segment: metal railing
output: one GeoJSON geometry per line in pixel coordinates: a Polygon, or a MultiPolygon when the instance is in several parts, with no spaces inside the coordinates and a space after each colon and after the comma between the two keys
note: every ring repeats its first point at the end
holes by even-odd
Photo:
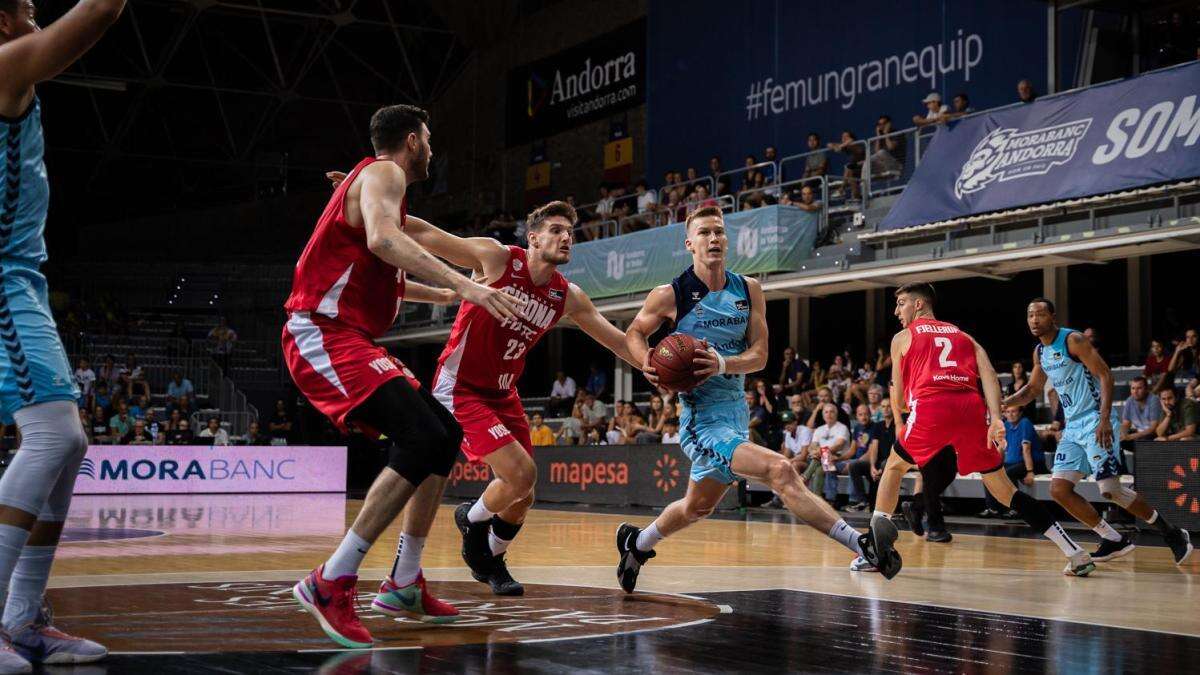
{"type": "Polygon", "coordinates": [[[826,175],[806,178],[799,178],[776,185],[772,185],[739,192],[736,197],[736,204],[745,205],[747,196],[758,193],[769,194],[773,193],[781,200],[791,188],[802,188],[806,185],[812,186],[817,193],[817,200],[820,205],[820,232],[824,232],[828,224],[829,179],[826,175]]]}
{"type": "MultiPolygon", "coordinates": [[[[256,407],[249,403],[244,393],[237,389],[232,380],[225,376],[220,367],[214,362],[210,362],[209,369],[209,384],[210,388],[209,397],[211,406],[219,409],[223,413],[241,413],[245,415],[245,419],[257,420],[258,414],[256,407]]],[[[249,423],[245,421],[245,426],[236,427],[230,432],[240,435],[245,433],[249,423]]],[[[238,420],[242,418],[235,416],[238,420]]]]}
{"type": "Polygon", "coordinates": [[[770,173],[769,182],[773,183],[778,182],[779,175],[779,171],[775,162],[771,161],[766,161],[719,173],[716,177],[716,186],[719,187],[721,180],[729,178],[728,185],[730,193],[736,192],[733,187],[731,177],[740,174],[748,174],[752,172],[758,173],[760,169],[770,169],[770,173]]]}

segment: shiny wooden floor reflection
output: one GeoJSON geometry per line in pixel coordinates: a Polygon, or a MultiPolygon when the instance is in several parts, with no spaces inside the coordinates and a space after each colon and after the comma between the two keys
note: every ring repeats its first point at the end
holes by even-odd
{"type": "MultiPolygon", "coordinates": [[[[902,574],[888,582],[876,574],[849,572],[850,554],[817,532],[785,518],[774,522],[709,519],[664,541],[642,573],[639,590],[660,594],[660,607],[671,594],[702,596],[711,608],[724,604],[736,618],[717,617],[709,632],[724,619],[746,629],[756,611],[806,612],[815,606],[848,615],[873,612],[871,602],[886,601],[877,620],[925,611],[943,615],[939,630],[946,631],[980,612],[1032,621],[1072,622],[1070,632],[1079,641],[1113,628],[1187,635],[1181,658],[1200,646],[1200,563],[1175,567],[1166,548],[1143,546],[1124,559],[1102,565],[1090,579],[1067,578],[1060,573],[1064,562],[1054,545],[1042,540],[959,534],[951,545],[930,544],[903,532],[899,547],[906,561],[902,574]]],[[[277,598],[289,584],[325,559],[361,505],[337,495],[170,496],[80,497],[73,506],[67,529],[72,542],[61,547],[50,587],[137,586],[140,600],[150,584],[210,591],[223,583],[263,582],[262,592],[277,598]]],[[[526,583],[565,588],[563,594],[539,591],[569,605],[570,592],[616,588],[614,533],[619,522],[647,523],[651,515],[613,515],[586,511],[534,509],[508,557],[513,575],[526,583]]],[[[425,571],[447,594],[471,595],[470,603],[488,599],[485,588],[471,581],[459,557],[460,539],[452,524],[452,506],[443,506],[425,549],[425,571]]],[[[364,563],[364,591],[389,568],[398,533],[393,529],[375,546],[364,563]]],[[[908,668],[903,662],[874,658],[853,662],[866,669],[908,668]]],[[[788,617],[788,630],[825,630],[799,615],[788,617]]],[[[656,634],[658,643],[700,629],[683,627],[656,634]]],[[[119,588],[95,596],[119,604],[119,588]]],[[[708,623],[717,610],[698,610],[708,623]]],[[[867,651],[883,655],[889,648],[879,645],[867,651]]],[[[797,661],[761,665],[797,667],[797,661]]]]}

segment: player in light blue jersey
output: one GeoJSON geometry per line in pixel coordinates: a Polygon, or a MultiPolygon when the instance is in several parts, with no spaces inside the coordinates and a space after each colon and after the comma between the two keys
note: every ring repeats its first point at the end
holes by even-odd
{"type": "Polygon", "coordinates": [[[768,355],[768,338],[764,296],[759,282],[726,271],[727,240],[721,209],[714,206],[696,209],[687,219],[685,247],[692,254],[693,264],[671,283],[653,289],[625,335],[632,359],[645,365],[648,380],[658,383],[650,364],[648,338],[664,323],[705,342],[705,348],[697,351],[693,363],[702,382],[690,392],[681,395],[680,444],[693,463],[685,497],[667,506],[655,521],[644,530],[624,523],[617,530],[618,577],[625,592],[633,592],[641,565],[656,554],[653,549],[660,540],[711,514],[737,476],[765,482],[797,517],[861,557],[860,534],[844,522],[823,499],[810,492],[785,456],[749,441],[749,413],[744,397],[744,374],[762,370],[768,355]]]}
{"type": "Polygon", "coordinates": [[[48,614],[42,611],[44,592],[87,442],[75,407],[78,392],[49,307],[46,281],[39,268],[46,259],[44,232],[49,199],[40,106],[34,86],[58,75],[96,43],[121,14],[125,0],[82,0],[46,29],[38,28],[33,0],[0,0],[0,343],[0,421],[17,424],[22,440],[20,451],[0,480],[0,601],[4,601],[3,630],[0,634],[0,672],[30,672],[32,663],[53,664],[85,663],[103,658],[107,652],[100,644],[67,635],[50,626],[48,614]]]}
{"type": "Polygon", "coordinates": [[[1119,423],[1111,414],[1114,384],[1109,367],[1082,332],[1058,326],[1053,301],[1037,297],[1027,307],[1027,323],[1031,332],[1039,341],[1033,355],[1033,370],[1027,384],[1004,401],[1005,405],[1023,406],[1034,400],[1048,380],[1055,389],[1064,411],[1066,425],[1055,455],[1051,493],[1056,502],[1102,537],[1101,545],[1091,557],[1096,561],[1107,561],[1126,555],[1136,547],[1129,537],[1119,533],[1103,520],[1093,506],[1074,490],[1078,481],[1090,475],[1094,476],[1104,497],[1140,519],[1155,526],[1171,549],[1177,564],[1183,564],[1193,551],[1189,533],[1170,524],[1140,496],[1120,483],[1117,460],[1119,423]]]}

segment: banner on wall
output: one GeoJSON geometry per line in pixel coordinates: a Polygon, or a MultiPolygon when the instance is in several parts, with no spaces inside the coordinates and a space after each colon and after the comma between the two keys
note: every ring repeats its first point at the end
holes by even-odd
{"type": "Polygon", "coordinates": [[[936,134],[904,193],[882,222],[879,229],[888,230],[1022,206],[1093,195],[1200,176],[1200,68],[1195,62],[1174,68],[971,117],[946,126],[936,134]]]}
{"type": "Polygon", "coordinates": [[[123,446],[94,445],[89,447],[78,473],[74,494],[209,493],[346,492],[347,449],[343,446],[123,446]]]}
{"type": "MultiPolygon", "coordinates": [[[[561,272],[591,297],[596,298],[646,291],[671,280],[691,264],[691,255],[684,247],[684,224],[678,223],[614,237],[578,244],[573,247],[571,264],[560,267],[561,272]]],[[[730,271],[745,274],[795,270],[811,254],[820,223],[819,214],[788,206],[770,206],[724,216],[729,245],[727,260],[730,271]]]]}
{"type": "Polygon", "coordinates": [[[507,145],[512,146],[528,142],[534,138],[545,137],[641,104],[646,100],[646,21],[642,19],[547,58],[515,68],[509,72],[507,83],[507,145]]]}

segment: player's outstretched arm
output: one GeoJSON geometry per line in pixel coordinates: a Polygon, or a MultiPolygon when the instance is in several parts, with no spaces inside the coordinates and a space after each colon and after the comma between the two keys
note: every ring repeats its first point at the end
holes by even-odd
{"type": "Polygon", "coordinates": [[[420,218],[410,215],[407,219],[405,232],[430,252],[454,265],[471,269],[488,279],[497,278],[509,261],[509,250],[497,240],[489,237],[477,237],[465,238],[454,235],[420,218]]]}
{"type": "Polygon", "coordinates": [[[43,30],[29,33],[0,47],[0,84],[6,96],[18,96],[37,83],[53,78],[68,67],[90,49],[119,17],[125,5],[125,0],[81,0],[59,19],[43,30]]]}
{"type": "Polygon", "coordinates": [[[1046,380],[1046,373],[1041,367],[1038,352],[1035,347],[1032,359],[1033,367],[1027,382],[1024,386],[1002,401],[1002,405],[1023,407],[1034,400],[1043,390],[1046,380]]]}
{"type": "Polygon", "coordinates": [[[406,182],[403,170],[393,162],[376,162],[362,170],[360,203],[369,251],[391,265],[412,273],[423,279],[452,288],[458,297],[483,307],[496,318],[502,320],[515,318],[517,311],[523,303],[501,291],[474,282],[436,258],[403,232],[400,226],[400,209],[406,187],[406,182]]]}
{"type": "Polygon", "coordinates": [[[565,313],[588,335],[617,356],[636,368],[641,369],[644,364],[633,358],[626,342],[626,335],[600,314],[589,297],[576,284],[570,283],[568,291],[565,313]]]}
{"type": "Polygon", "coordinates": [[[643,372],[652,385],[658,387],[658,378],[653,368],[649,364],[648,357],[650,353],[648,339],[666,320],[674,320],[675,305],[674,290],[670,285],[663,285],[655,288],[648,294],[643,306],[628,328],[625,334],[625,342],[629,355],[635,363],[640,363],[643,372]]]}
{"type": "Polygon", "coordinates": [[[442,305],[449,305],[457,300],[456,294],[449,289],[433,287],[406,279],[404,286],[404,302],[409,302],[442,305]]]}
{"type": "Polygon", "coordinates": [[[1109,448],[1112,444],[1111,412],[1114,389],[1114,381],[1110,368],[1087,338],[1082,333],[1074,332],[1068,335],[1067,342],[1068,352],[1080,360],[1084,365],[1100,382],[1100,420],[1095,431],[1097,440],[1103,448],[1109,448]]]}
{"type": "Polygon", "coordinates": [[[971,338],[974,345],[976,359],[979,375],[990,417],[989,438],[998,449],[1004,450],[1007,444],[1005,431],[1000,413],[1002,396],[998,377],[987,353],[978,342],[971,338]]]}
{"type": "MultiPolygon", "coordinates": [[[[740,354],[724,357],[724,373],[741,374],[759,372],[766,366],[769,339],[765,311],[765,300],[760,283],[755,279],[747,278],[746,282],[750,298],[751,311],[747,335],[748,348],[740,354]]],[[[721,361],[713,350],[698,350],[693,360],[696,374],[703,377],[709,377],[719,374],[721,361]]]]}

